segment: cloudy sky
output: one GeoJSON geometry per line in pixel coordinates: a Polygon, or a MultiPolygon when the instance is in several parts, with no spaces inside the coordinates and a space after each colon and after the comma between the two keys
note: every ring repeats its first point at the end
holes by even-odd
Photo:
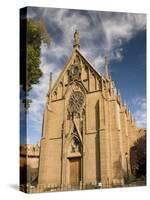
{"type": "MultiPolygon", "coordinates": [[[[32,103],[29,111],[28,118],[27,132],[28,136],[27,143],[35,143],[39,141],[41,136],[42,119],[42,115],[46,99],[46,95],[48,90],[48,85],[49,73],[53,71],[53,81],[55,81],[72,52],[73,40],[73,35],[76,28],[80,33],[80,38],[81,52],[93,65],[97,71],[104,75],[104,56],[107,55],[109,60],[109,68],[110,74],[121,94],[122,100],[126,102],[136,121],[138,127],[146,127],[146,48],[146,15],[141,14],[118,13],[94,11],[72,10],[48,8],[28,8],[28,17],[31,17],[36,20],[43,19],[45,23],[48,32],[52,39],[51,45],[47,47],[43,45],[41,51],[41,68],[44,74],[40,81],[40,85],[35,85],[33,89],[30,93],[30,97],[32,98],[32,103]]],[[[23,143],[25,140],[22,133],[21,142],[23,143]]]]}

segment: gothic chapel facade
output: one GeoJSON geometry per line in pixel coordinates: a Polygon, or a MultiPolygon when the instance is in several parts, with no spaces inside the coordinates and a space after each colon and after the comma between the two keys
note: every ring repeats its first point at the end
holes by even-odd
{"type": "Polygon", "coordinates": [[[126,105],[121,102],[120,96],[116,91],[114,83],[109,76],[107,60],[105,64],[106,72],[105,78],[99,74],[84,56],[81,54],[80,49],[79,33],[76,31],[74,35],[74,42],[72,55],[68,61],[53,87],[51,87],[52,83],[52,75],[50,75],[50,79],[48,95],[43,117],[43,128],[42,132],[40,156],[38,182],[39,185],[49,185],[51,188],[55,186],[63,190],[75,187],[77,188],[84,189],[88,185],[105,187],[122,186],[124,185],[124,177],[129,175],[131,173],[130,158],[130,148],[137,139],[137,128],[133,119],[126,105]]]}

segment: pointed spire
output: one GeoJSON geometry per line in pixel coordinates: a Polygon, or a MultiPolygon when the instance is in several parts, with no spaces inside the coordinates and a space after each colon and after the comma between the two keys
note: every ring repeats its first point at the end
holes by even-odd
{"type": "Polygon", "coordinates": [[[118,90],[118,95],[117,93],[119,101],[122,102],[121,93],[120,95],[120,90],[118,90]]]}
{"type": "Polygon", "coordinates": [[[51,92],[52,82],[52,72],[50,72],[49,83],[49,92],[51,92]]]}
{"type": "Polygon", "coordinates": [[[114,91],[114,95],[117,95],[117,90],[115,86],[114,91]]]}
{"type": "Polygon", "coordinates": [[[134,121],[132,113],[131,115],[131,121],[133,125],[134,123],[134,121]]]}
{"type": "Polygon", "coordinates": [[[110,81],[112,81],[112,78],[110,74],[109,77],[110,81]]]}
{"type": "Polygon", "coordinates": [[[126,101],[124,101],[124,105],[126,108],[127,105],[126,101]]]}
{"type": "Polygon", "coordinates": [[[117,94],[120,98],[121,94],[120,96],[120,90],[118,88],[117,93],[117,94]]]}
{"type": "Polygon", "coordinates": [[[50,72],[49,81],[49,88],[47,96],[49,98],[47,100],[48,110],[51,111],[50,103],[51,101],[51,95],[52,81],[52,72],[50,72]]]}
{"type": "Polygon", "coordinates": [[[80,40],[79,33],[76,29],[74,35],[74,46],[73,44],[74,49],[80,49],[80,40]]]}
{"type": "Polygon", "coordinates": [[[102,90],[103,93],[104,91],[104,84],[103,80],[101,80],[102,90]]]}
{"type": "Polygon", "coordinates": [[[105,76],[106,80],[109,80],[109,76],[108,67],[108,63],[107,56],[103,57],[105,58],[105,76]]]}

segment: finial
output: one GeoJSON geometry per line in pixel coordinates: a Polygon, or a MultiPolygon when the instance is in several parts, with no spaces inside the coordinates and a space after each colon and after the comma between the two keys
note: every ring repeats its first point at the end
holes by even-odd
{"type": "Polygon", "coordinates": [[[131,120],[133,124],[134,122],[133,115],[131,115],[131,120]]]}
{"type": "Polygon", "coordinates": [[[118,88],[117,92],[117,95],[120,96],[120,90],[118,88]]]}
{"type": "Polygon", "coordinates": [[[117,95],[117,90],[118,89],[114,88],[114,95],[117,95]]]}
{"type": "Polygon", "coordinates": [[[79,33],[76,29],[74,35],[74,43],[73,47],[77,49],[80,49],[80,40],[79,33]]]}
{"type": "Polygon", "coordinates": [[[51,91],[52,83],[52,72],[50,72],[49,83],[49,91],[51,91]]]}
{"type": "Polygon", "coordinates": [[[52,72],[50,72],[49,81],[49,88],[47,96],[48,98],[47,97],[47,102],[48,110],[51,111],[51,109],[49,105],[51,101],[51,95],[52,81],[52,72]]]}
{"type": "Polygon", "coordinates": [[[103,57],[105,58],[105,76],[106,80],[109,80],[109,78],[108,65],[107,56],[103,57]]]}
{"type": "Polygon", "coordinates": [[[127,105],[126,100],[124,100],[124,105],[126,108],[127,105]]]}

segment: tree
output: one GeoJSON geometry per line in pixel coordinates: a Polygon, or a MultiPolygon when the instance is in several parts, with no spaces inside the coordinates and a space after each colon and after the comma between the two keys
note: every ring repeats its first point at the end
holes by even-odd
{"type": "MultiPolygon", "coordinates": [[[[21,55],[22,58],[24,56],[23,53],[27,53],[26,54],[26,61],[24,62],[25,66],[21,66],[26,69],[26,75],[25,79],[23,78],[24,74],[21,77],[21,78],[20,82],[25,93],[26,94],[26,98],[23,99],[23,103],[24,103],[26,109],[30,106],[31,100],[27,98],[28,94],[29,96],[29,91],[32,89],[33,85],[38,84],[39,82],[39,80],[42,75],[43,74],[41,69],[40,68],[41,59],[40,61],[41,49],[42,42],[43,44],[49,45],[51,40],[49,35],[48,34],[43,21],[42,20],[38,21],[36,21],[31,18],[30,17],[27,21],[27,24],[26,24],[22,22],[23,26],[22,24],[21,32],[24,31],[25,31],[25,24],[26,26],[26,31],[27,29],[26,35],[26,49],[25,47],[26,52],[24,50],[23,52],[21,55]]],[[[23,38],[25,34],[22,34],[21,40],[25,40],[24,38],[23,38]]]]}
{"type": "Polygon", "coordinates": [[[142,176],[146,176],[146,135],[145,135],[141,137],[133,144],[135,145],[131,148],[130,152],[131,162],[131,166],[133,171],[137,178],[142,176]]]}

